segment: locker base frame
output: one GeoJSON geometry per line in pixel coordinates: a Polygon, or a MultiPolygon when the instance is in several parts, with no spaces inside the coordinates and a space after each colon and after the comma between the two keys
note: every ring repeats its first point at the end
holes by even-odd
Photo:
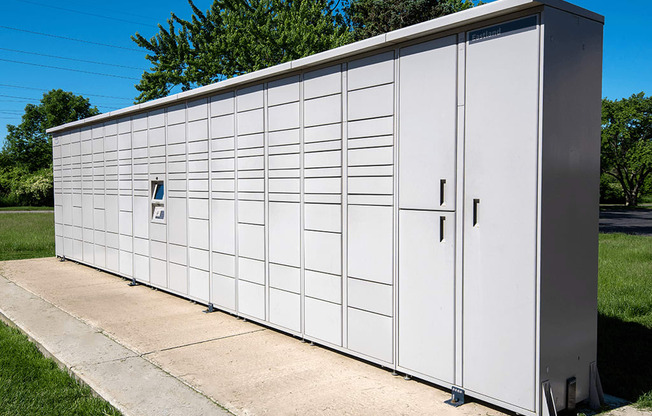
{"type": "Polygon", "coordinates": [[[600,378],[599,373],[596,362],[592,362],[590,365],[589,393],[589,404],[592,409],[596,410],[600,408],[605,402],[604,397],[604,393],[602,387],[600,378]]]}
{"type": "Polygon", "coordinates": [[[451,399],[445,401],[445,403],[454,407],[458,407],[464,404],[465,402],[465,393],[463,389],[452,385],[451,390],[451,399]]]}
{"type": "Polygon", "coordinates": [[[554,397],[551,386],[549,380],[547,380],[542,383],[542,391],[543,401],[542,408],[543,406],[542,413],[543,415],[547,414],[549,416],[557,416],[558,414],[555,403],[554,397]]]}

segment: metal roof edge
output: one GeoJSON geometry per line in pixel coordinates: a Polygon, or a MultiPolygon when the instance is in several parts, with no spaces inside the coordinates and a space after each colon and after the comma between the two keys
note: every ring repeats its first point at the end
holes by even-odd
{"type": "Polygon", "coordinates": [[[215,83],[150,101],[57,126],[46,130],[49,134],[80,127],[101,121],[156,108],[179,101],[201,98],[214,93],[265,78],[277,75],[291,69],[304,69],[308,68],[394,44],[433,34],[490,18],[542,5],[556,8],[603,23],[605,17],[562,0],[499,0],[490,3],[400,29],[292,61],[273,66],[215,83]]]}

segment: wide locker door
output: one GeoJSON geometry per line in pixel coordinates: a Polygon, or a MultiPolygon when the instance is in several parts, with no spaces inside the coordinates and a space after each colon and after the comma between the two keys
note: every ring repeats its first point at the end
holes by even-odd
{"type": "Polygon", "coordinates": [[[463,250],[463,388],[470,390],[530,411],[535,409],[535,361],[537,198],[537,165],[539,62],[539,33],[537,17],[532,16],[467,33],[466,63],[466,107],[464,221],[463,250]]]}
{"type": "Polygon", "coordinates": [[[449,383],[454,382],[454,295],[455,213],[444,212],[401,210],[399,217],[399,332],[398,364],[403,368],[449,383]]]}

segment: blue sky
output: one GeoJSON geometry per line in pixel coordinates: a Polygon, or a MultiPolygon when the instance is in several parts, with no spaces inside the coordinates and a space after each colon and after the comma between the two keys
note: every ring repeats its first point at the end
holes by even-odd
{"type": "MultiPolygon", "coordinates": [[[[156,24],[165,22],[172,11],[185,18],[190,16],[190,8],[185,0],[149,0],[101,2],[97,1],[2,0],[0,6],[0,147],[4,142],[7,124],[18,124],[26,103],[37,103],[44,92],[54,88],[59,88],[86,96],[102,113],[130,105],[137,94],[134,86],[149,63],[145,58],[145,51],[141,50],[129,39],[137,31],[148,38],[157,32],[156,24]]],[[[573,0],[575,4],[589,9],[605,16],[603,79],[603,96],[613,99],[622,98],[641,91],[652,94],[652,46],[648,39],[649,26],[652,19],[652,2],[645,0],[631,0],[624,2],[609,0],[573,0]]],[[[195,4],[205,11],[213,0],[196,0],[195,4]]]]}

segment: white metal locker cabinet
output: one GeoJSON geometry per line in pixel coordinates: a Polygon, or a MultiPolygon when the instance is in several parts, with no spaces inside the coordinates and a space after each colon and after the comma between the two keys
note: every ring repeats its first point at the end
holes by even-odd
{"type": "Polygon", "coordinates": [[[238,261],[236,294],[237,298],[237,309],[239,313],[259,319],[266,319],[266,275],[265,271],[266,247],[265,171],[264,166],[248,163],[253,159],[264,158],[265,151],[264,146],[265,117],[264,110],[264,86],[260,84],[236,91],[236,163],[237,169],[236,178],[238,223],[236,230],[238,261]],[[248,217],[240,218],[240,209],[246,206],[251,208],[250,215],[263,220],[256,223],[247,221],[248,217]],[[261,204],[250,204],[259,200],[261,204]]]}
{"type": "Polygon", "coordinates": [[[475,41],[469,40],[466,53],[465,200],[464,237],[464,366],[463,387],[518,406],[529,411],[535,411],[535,353],[536,305],[537,181],[539,78],[539,29],[537,16],[532,16],[469,33],[471,40],[475,32],[501,30],[501,36],[475,41]],[[515,336],[512,328],[518,328],[519,336],[515,336]]]}
{"type": "Polygon", "coordinates": [[[132,117],[132,134],[131,138],[132,146],[132,168],[133,198],[132,216],[133,248],[133,277],[139,281],[150,282],[150,255],[149,226],[151,218],[149,167],[149,138],[152,137],[152,144],[156,142],[156,137],[163,135],[164,143],[164,128],[153,120],[161,117],[162,112],[144,113],[132,117]],[[151,123],[151,130],[148,128],[151,123]]]}
{"type": "Polygon", "coordinates": [[[301,333],[302,308],[301,308],[301,167],[272,169],[272,161],[288,157],[300,157],[301,148],[299,143],[301,120],[300,87],[300,76],[293,76],[267,83],[267,117],[267,171],[268,179],[267,194],[269,223],[268,242],[268,288],[269,322],[297,333],[301,333]]]}
{"type": "Polygon", "coordinates": [[[394,113],[394,52],[390,51],[349,62],[347,74],[347,116],[349,131],[347,143],[348,151],[348,187],[347,191],[348,213],[348,253],[347,276],[348,306],[347,311],[348,321],[347,336],[349,348],[360,353],[388,363],[394,362],[393,335],[393,285],[394,281],[393,264],[393,225],[394,221],[393,204],[393,172],[387,172],[383,175],[372,174],[373,168],[393,165],[393,130],[382,131],[382,126],[389,126],[394,113]],[[379,150],[391,155],[378,157],[379,150]],[[380,127],[374,126],[377,119],[380,127]],[[367,155],[357,158],[352,155],[367,155]]]}
{"type": "Polygon", "coordinates": [[[100,123],[93,126],[91,134],[92,138],[93,164],[93,177],[94,215],[93,219],[94,227],[94,234],[93,238],[94,246],[94,261],[96,266],[102,268],[106,267],[105,224],[105,188],[104,147],[103,141],[104,131],[104,126],[100,123]]]}
{"type": "Polygon", "coordinates": [[[133,258],[134,254],[133,241],[133,182],[132,151],[133,147],[132,138],[132,126],[131,119],[127,118],[118,121],[118,151],[119,209],[119,270],[122,275],[128,277],[133,277],[133,258]]]}
{"type": "Polygon", "coordinates": [[[103,142],[104,148],[105,199],[105,221],[106,267],[113,272],[119,272],[119,210],[118,187],[118,130],[117,121],[112,121],[104,124],[104,138],[103,142]]]}
{"type": "Polygon", "coordinates": [[[210,122],[209,127],[210,149],[211,201],[211,212],[210,221],[212,258],[211,293],[212,302],[218,307],[234,312],[236,308],[235,279],[236,275],[235,256],[236,252],[235,167],[235,101],[233,92],[210,97],[209,110],[210,122]]]}
{"type": "MultiPolygon", "coordinates": [[[[168,250],[167,246],[168,238],[168,229],[170,222],[170,201],[169,192],[171,181],[165,174],[166,170],[167,146],[168,136],[175,135],[170,141],[178,142],[179,129],[167,129],[167,111],[149,112],[146,120],[142,119],[139,123],[133,122],[135,131],[147,129],[148,156],[147,165],[147,177],[143,184],[144,190],[140,195],[146,196],[147,218],[149,242],[149,252],[150,260],[149,265],[150,283],[158,287],[168,288],[168,250]],[[165,212],[163,220],[158,221],[152,221],[152,202],[154,194],[153,182],[157,182],[162,180],[165,188],[164,193],[165,212]]],[[[185,138],[184,131],[181,131],[182,138],[185,138]]]]}
{"type": "Polygon", "coordinates": [[[55,239],[55,256],[64,257],[63,246],[63,188],[62,165],[62,147],[63,137],[59,135],[55,135],[52,140],[53,146],[53,183],[54,205],[54,217],[55,239]]]}
{"type": "Polygon", "coordinates": [[[187,156],[188,160],[188,236],[189,296],[207,304],[210,298],[210,238],[209,205],[209,125],[208,117],[209,111],[207,98],[188,102],[187,106],[188,130],[187,156]]]}
{"type": "MultiPolygon", "coordinates": [[[[309,291],[315,276],[323,276],[339,288],[342,284],[342,239],[341,226],[323,224],[321,210],[334,210],[341,213],[342,208],[341,179],[342,169],[342,65],[335,65],[305,73],[303,77],[303,128],[304,204],[303,245],[304,257],[304,333],[309,337],[335,345],[342,346],[342,300],[333,298],[318,290],[309,291]]],[[[341,218],[335,221],[341,222],[341,218]]]]}
{"type": "Polygon", "coordinates": [[[83,231],[82,228],[82,204],[81,173],[81,156],[80,133],[77,129],[70,136],[70,150],[71,182],[72,224],[72,258],[78,261],[83,261],[82,250],[83,231]]]}
{"type": "Polygon", "coordinates": [[[236,308],[236,286],[235,282],[236,272],[236,221],[235,180],[235,101],[233,92],[215,96],[210,99],[209,109],[210,119],[210,135],[211,207],[210,225],[211,229],[212,268],[211,283],[211,299],[216,306],[234,312],[236,308]]]}
{"type": "Polygon", "coordinates": [[[53,128],[56,253],[135,279],[433,383],[462,390],[466,394],[527,416],[550,416],[549,402],[562,410],[573,402],[567,380],[576,380],[575,401],[587,399],[596,379],[597,208],[597,193],[599,173],[600,77],[603,17],[558,0],[504,0],[419,24],[306,58],[122,110],[53,128]]]}
{"type": "Polygon", "coordinates": [[[82,205],[83,247],[82,252],[83,262],[90,265],[94,265],[94,254],[93,239],[94,235],[93,220],[94,215],[93,194],[93,157],[91,129],[87,127],[81,129],[80,133],[81,155],[81,166],[82,178],[81,182],[82,194],[82,205]]]}

